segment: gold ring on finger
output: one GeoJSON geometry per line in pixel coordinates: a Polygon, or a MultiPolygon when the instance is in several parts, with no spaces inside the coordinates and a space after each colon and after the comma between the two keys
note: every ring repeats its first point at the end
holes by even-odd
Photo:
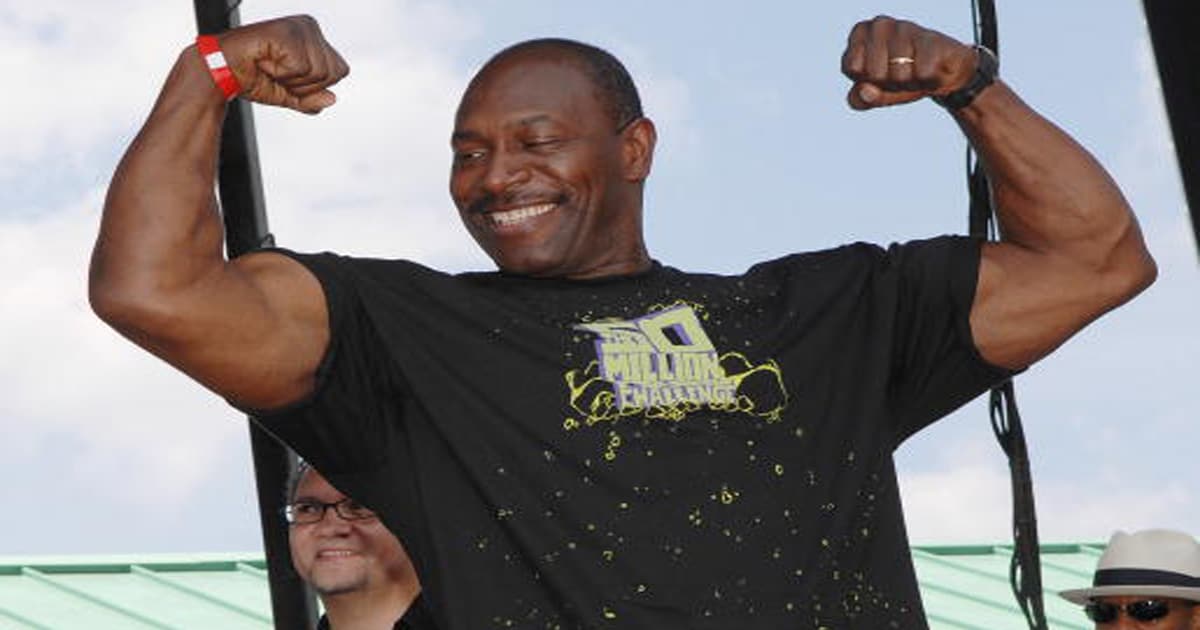
{"type": "Polygon", "coordinates": [[[898,65],[906,65],[915,63],[914,58],[907,56],[898,56],[887,59],[889,64],[898,65]]]}

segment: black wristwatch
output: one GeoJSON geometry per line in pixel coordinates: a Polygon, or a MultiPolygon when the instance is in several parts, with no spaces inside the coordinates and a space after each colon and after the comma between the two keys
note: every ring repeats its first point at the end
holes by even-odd
{"type": "Polygon", "coordinates": [[[976,69],[972,77],[964,87],[943,96],[931,96],[932,100],[947,109],[952,111],[960,109],[970,104],[982,90],[993,84],[998,74],[999,62],[994,52],[983,45],[974,46],[978,56],[976,69]]]}

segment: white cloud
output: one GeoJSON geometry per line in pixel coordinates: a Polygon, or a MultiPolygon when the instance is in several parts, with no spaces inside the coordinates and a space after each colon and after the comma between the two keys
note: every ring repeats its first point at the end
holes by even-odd
{"type": "MultiPolygon", "coordinates": [[[[1141,457],[1154,457],[1153,451],[1147,452],[1129,446],[1138,439],[1129,432],[1109,427],[1103,435],[1090,437],[1109,446],[1098,449],[1102,456],[1089,457],[1093,452],[1081,448],[1075,449],[1079,468],[1052,475],[1033,462],[1033,481],[1040,542],[1072,542],[1106,540],[1112,531],[1163,527],[1192,530],[1200,515],[1200,498],[1182,467],[1180,476],[1164,480],[1149,479],[1139,473],[1153,462],[1138,463],[1141,457]]],[[[910,539],[919,544],[1011,543],[1012,494],[1006,460],[989,438],[979,437],[943,445],[944,458],[917,471],[900,471],[900,485],[910,539]]],[[[1031,452],[1044,451],[1031,439],[1031,452]]],[[[1184,460],[1176,463],[1186,469],[1184,460]]]]}
{"type": "MultiPolygon", "coordinates": [[[[1186,481],[1181,480],[1150,488],[1144,487],[1134,479],[1096,479],[1092,484],[1081,484],[1079,479],[1057,480],[1035,479],[1034,488],[1040,540],[1044,543],[1105,540],[1115,529],[1134,530],[1155,527],[1165,527],[1189,530],[1196,527],[1182,515],[1195,514],[1196,494],[1186,481]]],[[[902,476],[901,481],[906,517],[911,539],[916,544],[994,543],[1011,542],[1011,490],[1006,468],[977,464],[964,464],[947,470],[902,476]]]]}
{"type": "Polygon", "coordinates": [[[996,459],[993,453],[983,453],[983,448],[977,444],[948,450],[958,454],[951,465],[935,471],[904,474],[900,476],[901,491],[910,539],[915,543],[936,543],[943,544],[1005,540],[1009,537],[1009,495],[1007,475],[998,466],[988,464],[996,459]]]}
{"type": "Polygon", "coordinates": [[[3,128],[4,143],[0,143],[0,177],[42,161],[77,155],[111,139],[112,135],[135,123],[143,116],[157,87],[154,77],[164,77],[176,54],[189,42],[190,12],[174,3],[120,0],[116,2],[12,3],[4,10],[8,19],[0,22],[6,84],[34,88],[21,91],[21,98],[6,98],[3,128]]]}
{"type": "Polygon", "coordinates": [[[0,303],[7,305],[0,323],[5,332],[0,345],[0,380],[3,384],[0,416],[21,425],[8,427],[1,449],[21,458],[70,444],[60,461],[46,462],[57,473],[73,477],[80,486],[112,485],[107,491],[130,492],[144,508],[170,508],[209,473],[209,462],[237,426],[228,420],[239,416],[218,400],[109,330],[92,314],[86,300],[86,266],[97,223],[100,190],[89,191],[67,209],[33,221],[0,223],[0,266],[20,271],[0,286],[0,303]],[[118,481],[133,473],[153,472],[132,483],[118,481]],[[66,435],[87,438],[80,441],[59,439],[66,435]]]}

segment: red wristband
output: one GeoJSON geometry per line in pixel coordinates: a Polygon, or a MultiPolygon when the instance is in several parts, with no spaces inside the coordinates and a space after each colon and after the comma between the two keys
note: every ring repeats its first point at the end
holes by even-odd
{"type": "Polygon", "coordinates": [[[218,39],[211,35],[201,35],[196,38],[197,49],[205,62],[216,85],[225,96],[227,101],[236,97],[242,90],[241,86],[228,65],[219,47],[218,39]]]}

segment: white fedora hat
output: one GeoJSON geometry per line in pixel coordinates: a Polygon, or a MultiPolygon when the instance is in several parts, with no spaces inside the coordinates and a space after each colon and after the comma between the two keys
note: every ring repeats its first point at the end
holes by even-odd
{"type": "Polygon", "coordinates": [[[1094,576],[1092,588],[1067,590],[1059,593],[1062,597],[1076,604],[1086,604],[1091,598],[1106,596],[1142,596],[1169,597],[1200,602],[1200,544],[1191,535],[1177,531],[1156,529],[1130,533],[1118,531],[1113,535],[1099,560],[1094,576]]]}

